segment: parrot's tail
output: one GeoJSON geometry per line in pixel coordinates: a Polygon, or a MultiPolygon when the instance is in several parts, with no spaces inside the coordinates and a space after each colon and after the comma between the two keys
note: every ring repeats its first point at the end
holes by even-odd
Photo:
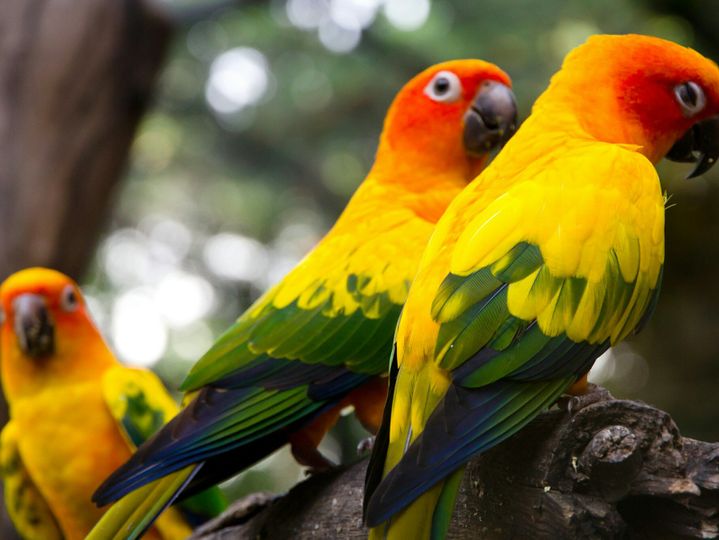
{"type": "Polygon", "coordinates": [[[369,540],[402,540],[410,538],[417,540],[443,540],[446,536],[451,521],[456,499],[464,472],[464,466],[456,471],[414,501],[406,508],[386,522],[370,530],[369,540]]]}
{"type": "MultiPolygon", "coordinates": [[[[150,528],[161,513],[170,506],[181,491],[192,479],[202,465],[189,466],[143,486],[120,499],[108,509],[86,538],[86,540],[134,540],[140,537],[150,528]]],[[[190,528],[183,524],[184,528],[183,535],[179,535],[173,531],[178,529],[173,523],[163,523],[159,520],[157,526],[163,538],[185,538],[190,532],[190,528]],[[173,532],[167,531],[171,528],[173,532]]]]}

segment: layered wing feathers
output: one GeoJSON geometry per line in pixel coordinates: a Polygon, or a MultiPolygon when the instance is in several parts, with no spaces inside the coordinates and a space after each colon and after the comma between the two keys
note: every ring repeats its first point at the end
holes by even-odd
{"type": "MultiPolygon", "coordinates": [[[[176,403],[169,394],[160,380],[154,373],[146,370],[129,368],[118,364],[107,371],[102,378],[103,395],[108,406],[130,448],[134,450],[148,440],[176,415],[179,409],[176,403]]],[[[220,513],[226,506],[226,501],[218,488],[211,488],[183,502],[181,510],[188,521],[197,524],[220,513]]],[[[95,496],[94,501],[99,502],[95,496]]]]}
{"type": "Polygon", "coordinates": [[[266,294],[231,327],[193,368],[183,386],[183,390],[191,391],[242,371],[246,366],[263,357],[297,361],[307,364],[341,365],[357,373],[380,374],[387,371],[386,356],[377,351],[389,351],[396,320],[432,226],[404,207],[393,211],[376,214],[347,212],[317,248],[280,283],[266,294]]]}

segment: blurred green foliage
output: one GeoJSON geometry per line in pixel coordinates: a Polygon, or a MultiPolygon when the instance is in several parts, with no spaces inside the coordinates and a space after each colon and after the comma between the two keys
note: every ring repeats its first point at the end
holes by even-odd
{"type": "MultiPolygon", "coordinates": [[[[567,52],[593,33],[647,32],[708,51],[714,46],[692,30],[692,10],[673,15],[671,2],[656,2],[662,12],[647,2],[624,0],[531,0],[433,1],[425,21],[421,21],[428,0],[276,0],[270,3],[242,2],[212,11],[168,3],[182,24],[160,83],[156,105],[144,122],[134,146],[132,163],[87,285],[97,317],[125,360],[151,364],[173,386],[218,334],[264,290],[300,259],[331,225],[370,166],[384,113],[397,89],[414,74],[432,63],[458,57],[480,57],[498,63],[512,76],[523,117],[567,52]]],[[[719,220],[714,209],[719,196],[717,172],[693,182],[683,182],[684,166],[661,167],[674,205],[667,216],[668,245],[664,292],[654,319],[644,333],[604,361],[595,376],[621,397],[639,397],[671,412],[685,434],[707,439],[719,438],[719,362],[719,287],[715,278],[719,265],[719,220]]],[[[260,489],[282,490],[302,476],[286,451],[235,482],[234,494],[260,489]]],[[[344,418],[324,447],[337,459],[352,460],[356,443],[364,432],[349,418],[344,418]]]]}

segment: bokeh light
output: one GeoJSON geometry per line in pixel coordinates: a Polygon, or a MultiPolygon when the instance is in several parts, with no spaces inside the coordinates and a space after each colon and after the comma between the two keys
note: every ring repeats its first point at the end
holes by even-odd
{"type": "Polygon", "coordinates": [[[214,303],[214,293],[212,287],[206,280],[199,276],[180,271],[174,271],[164,276],[159,282],[155,290],[155,302],[165,321],[171,326],[177,328],[184,327],[205,317],[210,311],[214,303]]]}
{"type": "Polygon", "coordinates": [[[112,310],[112,322],[111,331],[112,341],[120,359],[130,365],[141,366],[151,366],[161,358],[166,349],[168,339],[166,326],[156,303],[153,298],[152,290],[145,288],[134,288],[120,295],[114,303],[112,310]]]}
{"type": "Polygon", "coordinates": [[[430,4],[429,0],[386,0],[384,6],[384,12],[390,22],[400,30],[409,31],[417,30],[425,24],[430,12],[430,4]]]}
{"type": "Polygon", "coordinates": [[[307,31],[317,31],[320,42],[329,50],[335,53],[348,53],[354,50],[360,43],[363,31],[372,25],[381,9],[389,23],[401,31],[413,31],[422,27],[427,20],[430,12],[430,0],[288,0],[286,4],[286,15],[289,22],[297,28],[307,31]]]}
{"type": "Polygon", "coordinates": [[[236,113],[249,106],[257,104],[265,95],[270,85],[270,75],[268,63],[264,55],[256,49],[245,47],[239,47],[227,51],[218,56],[212,63],[205,94],[208,103],[213,110],[220,114],[229,114],[236,113]]]}
{"type": "Polygon", "coordinates": [[[229,233],[220,233],[208,239],[203,250],[203,257],[206,265],[215,275],[227,279],[247,281],[255,281],[261,278],[267,271],[269,261],[266,248],[258,241],[241,235],[229,233]]]}
{"type": "Polygon", "coordinates": [[[325,47],[331,51],[338,53],[347,53],[356,48],[360,41],[361,35],[361,29],[358,23],[349,18],[345,18],[343,23],[339,23],[332,18],[326,18],[320,25],[318,34],[321,42],[325,47]]]}
{"type": "Polygon", "coordinates": [[[645,358],[641,355],[628,343],[620,343],[607,351],[597,359],[589,374],[589,381],[604,386],[609,386],[621,397],[634,395],[645,387],[649,379],[649,366],[645,358]]]}
{"type": "Polygon", "coordinates": [[[214,340],[214,335],[209,325],[203,321],[196,321],[177,329],[173,329],[171,333],[171,342],[172,352],[180,359],[192,365],[196,361],[209,349],[214,340]]]}
{"type": "Polygon", "coordinates": [[[287,17],[291,23],[298,28],[305,30],[311,30],[317,28],[326,15],[328,7],[326,0],[288,0],[286,6],[287,17]]]}

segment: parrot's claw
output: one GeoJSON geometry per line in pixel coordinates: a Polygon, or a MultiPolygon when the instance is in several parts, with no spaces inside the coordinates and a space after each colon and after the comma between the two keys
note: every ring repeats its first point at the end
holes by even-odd
{"type": "Polygon", "coordinates": [[[371,436],[366,438],[365,438],[360,441],[357,446],[357,452],[358,456],[363,457],[367,455],[372,451],[375,442],[376,436],[371,436]]]}
{"type": "Polygon", "coordinates": [[[317,452],[318,456],[322,459],[315,459],[311,465],[305,464],[308,468],[304,470],[305,476],[311,476],[328,472],[332,470],[337,467],[337,464],[326,458],[321,454],[317,452]]]}
{"type": "Polygon", "coordinates": [[[605,388],[589,383],[585,393],[578,395],[564,395],[557,401],[560,408],[566,409],[569,414],[572,415],[592,404],[612,399],[611,394],[605,388]]]}
{"type": "Polygon", "coordinates": [[[304,473],[307,477],[326,473],[331,471],[338,467],[338,464],[328,459],[323,456],[317,452],[322,458],[323,461],[316,460],[314,464],[309,466],[305,469],[304,473]]]}
{"type": "Polygon", "coordinates": [[[324,456],[317,448],[297,446],[293,445],[291,449],[295,460],[301,465],[307,467],[305,473],[307,476],[326,472],[336,467],[336,464],[324,456]]]}

